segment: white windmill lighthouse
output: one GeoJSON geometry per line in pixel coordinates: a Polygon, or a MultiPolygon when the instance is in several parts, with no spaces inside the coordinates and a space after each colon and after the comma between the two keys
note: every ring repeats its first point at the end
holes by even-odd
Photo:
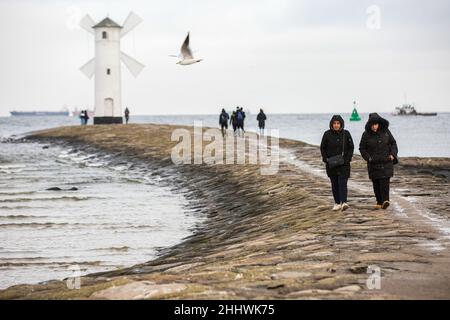
{"type": "Polygon", "coordinates": [[[143,20],[132,12],[130,12],[122,27],[108,17],[96,24],[92,18],[87,14],[81,21],[79,26],[95,36],[95,57],[79,69],[90,79],[95,75],[95,109],[94,124],[102,124],[123,123],[122,114],[121,79],[121,60],[136,78],[145,66],[120,50],[120,40],[143,20]]]}

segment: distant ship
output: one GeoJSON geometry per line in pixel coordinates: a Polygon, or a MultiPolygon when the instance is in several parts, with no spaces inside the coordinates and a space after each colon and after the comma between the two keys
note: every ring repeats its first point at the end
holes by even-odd
{"type": "Polygon", "coordinates": [[[69,111],[55,111],[57,112],[49,111],[31,111],[27,112],[17,111],[12,111],[10,112],[11,116],[68,116],[70,115],[69,111]]]}
{"type": "Polygon", "coordinates": [[[393,113],[392,114],[392,115],[397,116],[435,116],[438,114],[434,112],[426,113],[421,113],[417,112],[415,108],[410,104],[404,104],[400,107],[397,107],[393,113]]]}
{"type": "Polygon", "coordinates": [[[58,111],[10,111],[11,116],[67,116],[71,115],[67,107],[64,107],[62,110],[58,111]]]}

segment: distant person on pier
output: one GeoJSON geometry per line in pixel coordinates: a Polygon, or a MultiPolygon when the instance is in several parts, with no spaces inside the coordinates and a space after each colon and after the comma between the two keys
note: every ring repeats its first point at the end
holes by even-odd
{"type": "Polygon", "coordinates": [[[126,124],[128,124],[130,115],[130,111],[129,110],[127,106],[124,112],[126,124]]]}
{"type": "Polygon", "coordinates": [[[233,111],[230,118],[230,124],[232,125],[234,134],[236,137],[237,125],[237,116],[236,111],[233,111]]]}
{"type": "Polygon", "coordinates": [[[331,128],[324,133],[321,143],[320,148],[323,161],[326,165],[326,171],[331,183],[333,196],[335,204],[332,209],[334,211],[344,211],[348,209],[347,198],[348,191],[347,184],[350,174],[351,168],[350,163],[353,157],[354,147],[353,141],[350,132],[344,129],[344,119],[339,115],[334,115],[330,121],[329,128],[331,128]]]}
{"type": "Polygon", "coordinates": [[[89,115],[88,110],[84,110],[84,125],[87,125],[90,118],[89,115]]]}
{"type": "Polygon", "coordinates": [[[244,127],[245,116],[246,118],[245,111],[244,113],[242,106],[240,109],[238,106],[236,111],[237,127],[238,133],[240,136],[241,132],[243,136],[245,132],[244,127]]]}
{"type": "Polygon", "coordinates": [[[81,125],[87,125],[89,117],[88,112],[87,110],[81,110],[79,116],[79,117],[81,121],[81,125]]]}
{"type": "Polygon", "coordinates": [[[258,115],[257,116],[258,125],[259,129],[261,135],[264,135],[265,123],[265,122],[267,119],[267,118],[263,110],[264,109],[260,109],[260,111],[258,115]]]}
{"type": "Polygon", "coordinates": [[[224,110],[226,109],[222,109],[221,113],[219,117],[219,125],[221,126],[222,136],[225,137],[226,133],[227,128],[228,130],[228,126],[229,114],[224,110]]]}
{"type": "Polygon", "coordinates": [[[372,181],[374,191],[376,199],[376,209],[387,209],[390,204],[389,200],[390,184],[390,179],[394,174],[394,165],[398,163],[398,149],[396,141],[391,133],[389,129],[389,122],[376,113],[370,114],[361,139],[359,149],[362,156],[367,163],[369,177],[372,181]]]}

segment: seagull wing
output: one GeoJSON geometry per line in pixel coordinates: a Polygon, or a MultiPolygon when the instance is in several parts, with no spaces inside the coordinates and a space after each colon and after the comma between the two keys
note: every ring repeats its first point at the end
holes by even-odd
{"type": "Polygon", "coordinates": [[[189,46],[190,38],[189,32],[181,48],[181,53],[184,59],[193,59],[193,55],[191,50],[189,46]]]}

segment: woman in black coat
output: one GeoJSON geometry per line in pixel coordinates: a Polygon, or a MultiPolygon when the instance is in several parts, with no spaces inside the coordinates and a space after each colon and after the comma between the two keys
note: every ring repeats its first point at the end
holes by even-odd
{"type": "Polygon", "coordinates": [[[398,150],[396,141],[389,130],[389,122],[376,113],[371,113],[369,117],[368,121],[365,127],[365,131],[362,136],[359,149],[363,158],[367,161],[368,171],[369,177],[372,181],[373,187],[377,202],[376,209],[386,209],[390,206],[389,199],[390,179],[394,174],[394,164],[398,163],[398,150]]]}
{"type": "Polygon", "coordinates": [[[330,121],[330,129],[325,132],[323,136],[320,148],[323,161],[326,163],[326,168],[327,174],[331,181],[333,195],[335,203],[333,210],[335,211],[340,210],[344,211],[349,208],[347,201],[347,183],[350,176],[350,163],[353,157],[354,145],[350,132],[344,129],[344,119],[339,115],[334,115],[330,121]],[[343,154],[344,162],[342,165],[331,168],[328,163],[328,159],[334,156],[340,155],[343,154]]]}
{"type": "Polygon", "coordinates": [[[257,116],[258,126],[260,131],[260,135],[264,135],[265,123],[265,122],[267,119],[267,118],[263,110],[264,109],[260,109],[260,111],[258,115],[257,116]]]}

